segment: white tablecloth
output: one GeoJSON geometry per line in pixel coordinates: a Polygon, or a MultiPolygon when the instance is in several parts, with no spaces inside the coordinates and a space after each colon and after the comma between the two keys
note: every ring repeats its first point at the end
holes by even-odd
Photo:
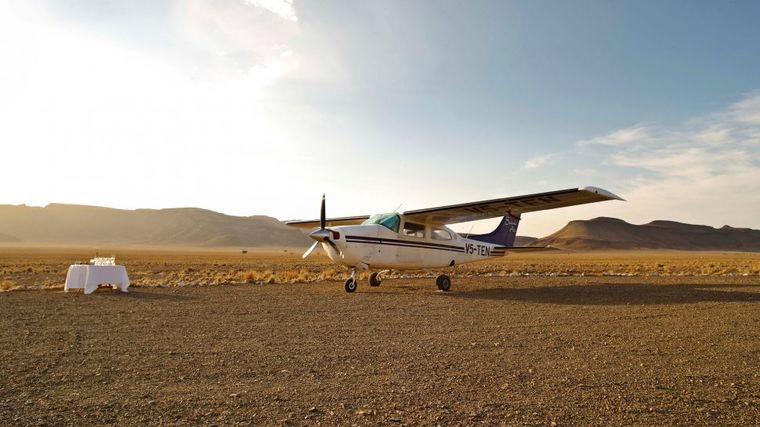
{"type": "Polygon", "coordinates": [[[129,285],[129,281],[125,267],[120,265],[110,266],[80,265],[71,265],[68,271],[65,284],[65,291],[72,289],[79,288],[84,289],[84,294],[90,294],[101,284],[111,284],[115,290],[119,286],[122,292],[127,292],[129,285]]]}

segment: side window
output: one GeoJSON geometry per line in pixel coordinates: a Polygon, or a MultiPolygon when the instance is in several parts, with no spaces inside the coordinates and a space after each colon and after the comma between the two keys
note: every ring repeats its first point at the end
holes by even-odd
{"type": "Polygon", "coordinates": [[[423,238],[424,236],[425,226],[421,224],[418,224],[406,222],[404,225],[402,233],[403,236],[412,237],[423,238]]]}
{"type": "Polygon", "coordinates": [[[432,230],[432,238],[436,240],[452,240],[453,238],[450,232],[444,229],[436,228],[432,230]]]}

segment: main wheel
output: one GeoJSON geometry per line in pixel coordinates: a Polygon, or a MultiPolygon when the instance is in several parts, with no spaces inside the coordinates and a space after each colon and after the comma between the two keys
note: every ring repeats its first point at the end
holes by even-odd
{"type": "Polygon", "coordinates": [[[436,284],[439,290],[446,292],[448,292],[451,288],[451,279],[446,275],[439,275],[436,279],[436,284]]]}
{"type": "Polygon", "coordinates": [[[369,278],[369,282],[370,286],[375,287],[380,286],[382,280],[379,274],[379,272],[372,272],[369,278]]]}
{"type": "Polygon", "coordinates": [[[350,293],[354,292],[357,288],[357,282],[355,278],[348,278],[345,282],[345,291],[349,293],[350,293]]]}

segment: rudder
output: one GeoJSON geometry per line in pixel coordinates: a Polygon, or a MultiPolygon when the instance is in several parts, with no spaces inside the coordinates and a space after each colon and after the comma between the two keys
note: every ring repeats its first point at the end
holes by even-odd
{"type": "Polygon", "coordinates": [[[494,231],[486,234],[468,236],[470,239],[502,246],[509,247],[514,246],[518,226],[520,219],[519,215],[516,216],[508,214],[503,217],[501,221],[494,231]]]}

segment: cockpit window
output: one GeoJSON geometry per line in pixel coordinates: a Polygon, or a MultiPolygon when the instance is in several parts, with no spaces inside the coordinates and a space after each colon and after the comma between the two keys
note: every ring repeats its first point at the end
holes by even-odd
{"type": "Polygon", "coordinates": [[[395,232],[398,232],[400,223],[400,216],[394,212],[389,214],[377,214],[373,215],[362,223],[363,225],[372,224],[378,224],[384,226],[389,229],[395,232]]]}

